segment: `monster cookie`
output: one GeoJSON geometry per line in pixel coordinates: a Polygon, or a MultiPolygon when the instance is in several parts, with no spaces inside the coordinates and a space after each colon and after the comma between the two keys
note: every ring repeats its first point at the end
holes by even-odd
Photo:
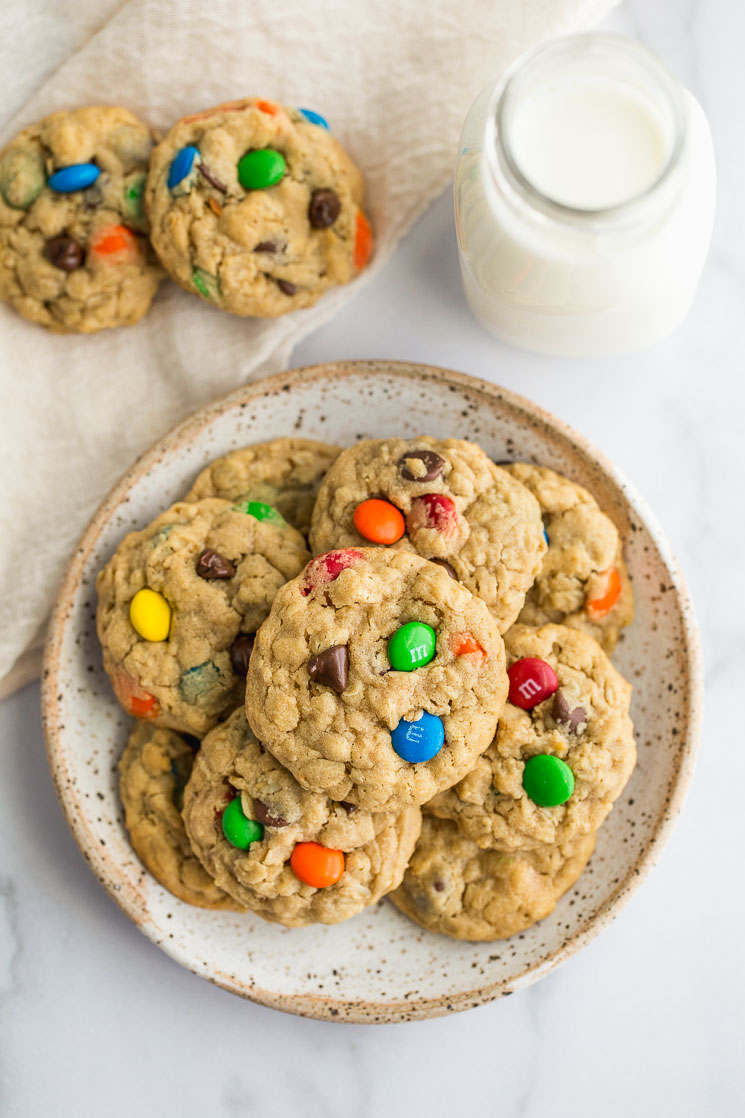
{"type": "Polygon", "coordinates": [[[481,847],[503,850],[529,850],[545,844],[566,843],[599,828],[629,778],[636,759],[633,727],[629,714],[631,687],[619,674],[595,640],[583,632],[558,625],[547,625],[537,629],[517,624],[505,635],[510,685],[509,694],[494,741],[466,777],[454,787],[436,796],[427,807],[437,816],[455,820],[463,833],[481,847]]]}
{"type": "Polygon", "coordinates": [[[278,588],[300,571],[308,558],[303,538],[270,506],[256,502],[236,504],[212,497],[195,503],[178,503],[156,518],[145,530],[128,534],[98,578],[97,630],[103,649],[105,667],[120,703],[132,714],[156,724],[200,736],[207,732],[219,718],[240,703],[254,633],[265,618],[278,588]]]}
{"type": "Polygon", "coordinates": [[[257,635],[247,677],[246,706],[248,720],[257,736],[304,787],[372,811],[395,810],[406,804],[419,804],[463,777],[490,742],[506,695],[503,645],[495,622],[484,603],[437,565],[409,552],[366,548],[333,551],[314,559],[300,576],[279,590],[268,618],[257,635]]]}
{"type": "Polygon", "coordinates": [[[215,496],[234,501],[240,499],[266,502],[277,508],[287,521],[304,534],[309,531],[312,509],[323,477],[340,452],[339,448],[320,442],[298,438],[280,438],[242,448],[215,460],[199,474],[185,499],[189,501],[215,496]]]}
{"type": "Polygon", "coordinates": [[[551,913],[560,897],[574,884],[587,864],[595,845],[595,834],[591,833],[573,841],[520,853],[508,853],[482,849],[459,832],[455,823],[433,817],[425,811],[421,835],[401,885],[389,898],[401,911],[426,929],[466,940],[504,939],[524,930],[551,913]]]}
{"type": "Polygon", "coordinates": [[[165,888],[185,902],[207,908],[237,910],[242,908],[233,898],[218,887],[192,851],[181,816],[184,788],[192,770],[194,750],[185,740],[173,731],[157,728],[143,722],[137,722],[119,764],[121,798],[125,809],[125,821],[133,848],[146,867],[165,888]]]}
{"type": "Polygon", "coordinates": [[[236,314],[271,317],[312,305],[327,288],[351,281],[366,264],[371,248],[371,230],[362,210],[363,184],[359,171],[325,126],[312,120],[313,114],[252,98],[220,106],[178,122],[154,152],[146,190],[146,205],[152,227],[152,242],[164,266],[179,284],[215,305],[236,314]]]}
{"type": "Polygon", "coordinates": [[[313,515],[310,538],[314,554],[334,547],[376,544],[410,550],[436,562],[487,603],[503,633],[510,626],[523,606],[526,593],[538,572],[545,549],[539,504],[525,488],[492,463],[478,446],[465,440],[420,437],[411,441],[398,438],[366,440],[342,452],[322,482],[313,515]]]}
{"type": "Polygon", "coordinates": [[[548,546],[542,565],[518,619],[522,623],[535,626],[549,622],[560,623],[588,632],[610,653],[617,642],[620,630],[632,621],[634,611],[631,585],[623,559],[618,531],[586,489],[549,469],[520,463],[507,466],[508,472],[531,491],[540,504],[548,546]]]}
{"type": "Polygon", "coordinates": [[[421,817],[418,807],[407,807],[396,813],[371,814],[302,788],[285,768],[266,751],[251,732],[241,709],[205,737],[185,792],[184,821],[194,849],[214,879],[239,902],[266,919],[295,927],[315,923],[333,924],[349,918],[399,884],[420,831],[421,817]]]}
{"type": "Polygon", "coordinates": [[[151,130],[126,109],[112,107],[95,107],[57,112],[23,131],[0,154],[0,297],[24,317],[55,331],[84,333],[134,323],[147,312],[163,274],[146,237],[148,226],[143,207],[143,193],[153,140],[151,130]]]}

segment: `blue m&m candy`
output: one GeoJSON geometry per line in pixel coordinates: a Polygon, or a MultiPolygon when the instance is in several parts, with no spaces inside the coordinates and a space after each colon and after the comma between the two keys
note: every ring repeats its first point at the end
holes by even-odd
{"type": "Polygon", "coordinates": [[[548,534],[544,526],[543,531],[543,536],[546,544],[548,547],[550,543],[548,534]]]}
{"type": "Polygon", "coordinates": [[[437,754],[444,744],[445,736],[442,719],[425,711],[418,721],[401,720],[391,734],[394,750],[407,762],[418,763],[429,761],[437,754]]]}
{"type": "Polygon", "coordinates": [[[196,170],[201,159],[199,150],[191,144],[180,150],[171,162],[167,182],[168,189],[173,191],[178,187],[182,187],[177,193],[187,193],[196,174],[196,170]]]}
{"type": "Polygon", "coordinates": [[[97,180],[101,172],[99,167],[92,163],[81,163],[62,168],[52,174],[48,180],[48,186],[57,193],[68,193],[88,188],[97,180]]]}
{"type": "Polygon", "coordinates": [[[311,123],[318,125],[330,131],[329,125],[325,118],[320,114],[312,110],[304,108],[299,108],[299,112],[311,123]]]}

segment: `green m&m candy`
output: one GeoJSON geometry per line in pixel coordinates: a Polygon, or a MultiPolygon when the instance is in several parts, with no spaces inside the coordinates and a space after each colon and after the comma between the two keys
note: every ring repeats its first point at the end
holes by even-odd
{"type": "Polygon", "coordinates": [[[130,174],[124,179],[122,190],[122,213],[124,218],[131,222],[136,222],[144,218],[143,200],[146,177],[145,173],[137,171],[130,174]]]}
{"type": "Polygon", "coordinates": [[[285,525],[286,521],[275,507],[269,504],[263,502],[247,500],[233,506],[234,511],[239,511],[251,516],[260,521],[266,521],[279,525],[277,526],[285,525]]]}
{"type": "Polygon", "coordinates": [[[408,622],[395,632],[388,643],[388,656],[392,669],[399,671],[412,671],[430,662],[435,655],[436,643],[436,635],[434,629],[429,625],[418,622],[408,622]]]}
{"type": "Polygon", "coordinates": [[[242,809],[240,796],[236,796],[223,811],[222,818],[222,826],[225,837],[233,846],[242,850],[247,850],[251,843],[259,841],[263,838],[264,829],[262,824],[254,820],[247,818],[242,809]]]}
{"type": "Polygon", "coordinates": [[[570,767],[558,757],[548,754],[541,754],[529,758],[524,767],[522,782],[524,790],[530,799],[540,807],[553,807],[562,804],[568,800],[574,791],[574,776],[570,767]]]}
{"type": "Polygon", "coordinates": [[[279,182],[287,171],[286,161],[281,153],[271,148],[255,150],[246,152],[239,161],[237,166],[239,183],[247,190],[265,189],[279,182]]]}
{"type": "Polygon", "coordinates": [[[192,281],[198,293],[204,298],[214,302],[218,302],[221,294],[220,283],[219,278],[198,267],[193,270],[192,277],[192,281]]]}

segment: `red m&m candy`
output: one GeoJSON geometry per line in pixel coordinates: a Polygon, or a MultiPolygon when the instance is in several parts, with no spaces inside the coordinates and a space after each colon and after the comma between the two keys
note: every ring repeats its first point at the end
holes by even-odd
{"type": "Polygon", "coordinates": [[[457,511],[453,500],[448,496],[441,494],[426,494],[413,499],[407,518],[408,531],[412,534],[421,529],[432,528],[442,532],[452,531],[457,526],[457,511]]]}
{"type": "Polygon", "coordinates": [[[545,700],[558,689],[558,680],[554,669],[545,660],[529,657],[518,660],[508,668],[509,686],[508,699],[512,704],[528,711],[545,700]]]}
{"type": "Polygon", "coordinates": [[[306,597],[317,585],[334,581],[342,571],[363,557],[362,551],[352,548],[346,548],[335,551],[331,551],[316,557],[306,566],[303,576],[303,583],[300,591],[306,597]]]}

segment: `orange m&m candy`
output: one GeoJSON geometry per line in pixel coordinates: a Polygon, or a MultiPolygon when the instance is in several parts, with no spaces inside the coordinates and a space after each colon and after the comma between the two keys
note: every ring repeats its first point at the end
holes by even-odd
{"type": "Polygon", "coordinates": [[[356,268],[360,270],[364,267],[368,260],[371,252],[373,240],[371,228],[363,213],[359,211],[356,218],[356,227],[354,253],[354,263],[356,268]]]}
{"type": "Polygon", "coordinates": [[[599,597],[587,600],[586,609],[592,618],[599,619],[607,615],[616,604],[620,596],[622,587],[620,574],[616,566],[611,566],[605,571],[600,573],[600,577],[605,577],[607,580],[605,592],[599,597]]]}
{"type": "Polygon", "coordinates": [[[117,699],[128,713],[138,718],[146,719],[156,717],[161,711],[156,697],[139,686],[135,680],[124,671],[120,670],[113,675],[112,683],[117,699]]]}
{"type": "Polygon", "coordinates": [[[290,860],[291,868],[296,877],[302,882],[316,888],[325,888],[337,882],[345,871],[345,856],[341,850],[327,848],[315,842],[302,842],[295,845],[290,860]]]}
{"type": "Polygon", "coordinates": [[[97,256],[109,258],[117,256],[121,257],[125,254],[133,257],[140,252],[139,244],[136,237],[132,231],[123,225],[111,225],[102,227],[94,232],[90,240],[89,251],[97,256]]]}
{"type": "Polygon", "coordinates": [[[405,521],[403,515],[398,508],[388,501],[376,498],[371,498],[360,503],[355,509],[353,516],[354,525],[359,534],[371,542],[388,545],[397,542],[405,533],[405,521]]]}
{"type": "Polygon", "coordinates": [[[483,660],[487,660],[487,655],[486,651],[480,643],[469,631],[453,633],[450,637],[450,648],[456,656],[476,654],[483,660]]]}
{"type": "Polygon", "coordinates": [[[256,106],[259,110],[269,115],[278,115],[279,111],[279,107],[274,103],[264,100],[257,100],[256,106]]]}
{"type": "Polygon", "coordinates": [[[133,716],[141,718],[151,718],[157,716],[159,709],[157,701],[154,696],[148,693],[144,693],[139,695],[133,695],[130,701],[131,711],[133,716]]]}

